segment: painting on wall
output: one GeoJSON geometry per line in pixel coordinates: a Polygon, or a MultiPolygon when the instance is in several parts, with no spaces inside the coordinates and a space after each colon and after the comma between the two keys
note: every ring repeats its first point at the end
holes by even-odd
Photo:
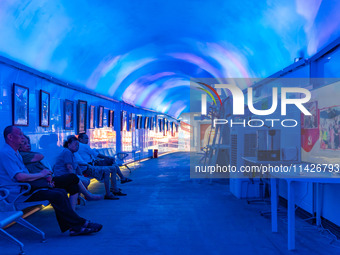
{"type": "Polygon", "coordinates": [[[144,129],[148,129],[149,125],[148,127],[149,123],[149,117],[145,117],[144,124],[144,129]]]}
{"type": "Polygon", "coordinates": [[[29,90],[28,88],[14,83],[13,86],[13,101],[12,99],[13,105],[12,113],[13,115],[13,125],[20,126],[28,126],[29,124],[29,90]]]}
{"type": "Polygon", "coordinates": [[[74,127],[74,102],[66,99],[64,102],[64,129],[68,130],[72,130],[74,127]]]}
{"type": "Polygon", "coordinates": [[[126,131],[127,129],[127,115],[126,111],[121,111],[121,131],[126,131]]]}
{"type": "Polygon", "coordinates": [[[136,128],[136,129],[140,129],[140,122],[141,116],[136,116],[136,126],[135,124],[136,128]]]}
{"type": "Polygon", "coordinates": [[[40,90],[40,99],[39,118],[39,125],[43,127],[49,127],[50,117],[50,93],[46,92],[47,91],[40,90]]]}
{"type": "Polygon", "coordinates": [[[108,119],[108,127],[114,127],[114,111],[113,110],[109,110],[108,119]]]}
{"type": "Polygon", "coordinates": [[[132,126],[133,122],[132,117],[132,113],[129,113],[128,116],[128,131],[132,131],[132,128],[133,124],[132,126]]]}
{"type": "Polygon", "coordinates": [[[340,106],[334,106],[332,107],[328,107],[320,110],[320,131],[321,137],[320,148],[322,149],[339,150],[340,148],[340,143],[339,139],[340,135],[340,106]]]}
{"type": "Polygon", "coordinates": [[[91,105],[90,107],[89,114],[89,129],[94,129],[95,127],[95,122],[94,124],[95,116],[95,106],[91,105]]]}
{"type": "Polygon", "coordinates": [[[101,128],[103,127],[103,122],[104,108],[103,106],[99,106],[98,109],[98,127],[101,128]]]}
{"type": "Polygon", "coordinates": [[[77,124],[78,129],[77,130],[77,134],[86,133],[86,123],[87,117],[86,119],[87,113],[87,102],[82,100],[78,100],[78,109],[77,118],[78,122],[77,124]]]}
{"type": "Polygon", "coordinates": [[[133,112],[131,115],[131,131],[133,131],[137,128],[135,128],[136,126],[136,116],[133,112]]]}

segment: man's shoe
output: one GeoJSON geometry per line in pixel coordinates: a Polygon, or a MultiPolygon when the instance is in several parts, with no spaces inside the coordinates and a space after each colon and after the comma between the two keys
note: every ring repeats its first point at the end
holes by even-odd
{"type": "Polygon", "coordinates": [[[104,198],[106,200],[119,200],[119,199],[117,196],[116,198],[114,194],[109,194],[111,195],[105,195],[104,198]]]}
{"type": "Polygon", "coordinates": [[[128,183],[126,182],[131,182],[132,180],[133,179],[126,178],[123,180],[121,180],[121,184],[128,183]]]}
{"type": "MultiPolygon", "coordinates": [[[[115,192],[113,188],[111,186],[110,191],[112,193],[114,193],[115,192]]],[[[120,188],[118,188],[118,191],[122,191],[122,189],[120,188]]]]}
{"type": "Polygon", "coordinates": [[[88,221],[84,224],[85,229],[86,228],[89,228],[95,230],[93,231],[98,232],[102,229],[103,225],[101,224],[88,221]]]}
{"type": "Polygon", "coordinates": [[[100,230],[96,231],[95,229],[89,228],[82,228],[78,229],[70,229],[70,236],[77,236],[84,235],[88,235],[95,232],[97,232],[100,230]]]}
{"type": "Polygon", "coordinates": [[[128,194],[125,194],[120,191],[116,192],[113,192],[113,195],[116,196],[125,196],[128,194]]]}

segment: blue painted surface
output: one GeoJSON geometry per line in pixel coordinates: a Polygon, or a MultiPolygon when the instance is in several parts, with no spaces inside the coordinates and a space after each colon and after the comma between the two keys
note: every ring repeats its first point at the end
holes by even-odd
{"type": "Polygon", "coordinates": [[[189,77],[217,78],[228,77],[266,77],[292,63],[295,57],[308,58],[340,35],[340,20],[338,16],[340,5],[338,1],[317,0],[309,1],[300,0],[242,1],[242,5],[238,0],[220,1],[145,1],[74,1],[18,0],[0,2],[0,29],[3,39],[0,43],[0,54],[39,70],[97,92],[136,105],[156,110],[177,117],[184,111],[188,111],[189,77]]]}

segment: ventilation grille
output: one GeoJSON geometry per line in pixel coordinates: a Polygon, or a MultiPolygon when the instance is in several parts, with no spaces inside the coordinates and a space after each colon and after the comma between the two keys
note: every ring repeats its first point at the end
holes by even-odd
{"type": "Polygon", "coordinates": [[[238,135],[235,134],[231,135],[231,165],[233,166],[237,166],[237,151],[238,153],[237,144],[237,136],[238,135]]]}

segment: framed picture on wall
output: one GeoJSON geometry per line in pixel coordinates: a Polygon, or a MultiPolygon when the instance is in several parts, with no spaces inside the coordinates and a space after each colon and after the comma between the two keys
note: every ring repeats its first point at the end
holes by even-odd
{"type": "Polygon", "coordinates": [[[145,119],[144,122],[144,129],[148,129],[149,119],[148,117],[143,118],[145,119]]]}
{"type": "Polygon", "coordinates": [[[165,132],[168,132],[169,131],[168,120],[166,119],[164,119],[164,128],[165,132]]]}
{"type": "Polygon", "coordinates": [[[49,127],[50,119],[50,93],[46,92],[47,91],[40,90],[40,95],[39,106],[40,104],[39,113],[39,125],[43,127],[49,127]]]}
{"type": "Polygon", "coordinates": [[[64,129],[68,130],[72,130],[74,127],[74,102],[66,99],[64,102],[64,129]]]}
{"type": "Polygon", "coordinates": [[[150,130],[154,130],[154,117],[151,117],[150,122],[150,130]]]}
{"type": "Polygon", "coordinates": [[[121,111],[121,131],[126,131],[127,129],[127,115],[126,111],[121,111]]]}
{"type": "Polygon", "coordinates": [[[137,125],[139,125],[139,129],[140,129],[144,128],[142,126],[143,120],[143,116],[140,116],[139,120],[139,124],[137,125]]]}
{"type": "Polygon", "coordinates": [[[159,132],[162,132],[163,130],[164,125],[163,124],[163,119],[159,119],[159,132]]]}
{"type": "Polygon", "coordinates": [[[132,121],[133,123],[132,118],[132,113],[129,113],[128,116],[128,128],[127,126],[128,130],[128,131],[132,131],[132,121]]]}
{"type": "Polygon", "coordinates": [[[102,106],[98,106],[98,127],[101,128],[103,127],[103,123],[104,107],[102,106]]]}
{"type": "Polygon", "coordinates": [[[136,120],[135,125],[136,129],[140,129],[140,120],[141,116],[136,116],[136,120]]]}
{"type": "Polygon", "coordinates": [[[131,113],[131,130],[134,131],[136,126],[136,123],[135,125],[136,122],[136,118],[135,120],[136,115],[133,113],[131,113]]]}
{"type": "Polygon", "coordinates": [[[82,100],[78,100],[78,104],[77,121],[77,134],[86,133],[86,129],[87,111],[87,102],[82,100]]]}
{"type": "Polygon", "coordinates": [[[114,111],[113,110],[109,110],[108,119],[108,127],[114,127],[114,111]]]}
{"type": "Polygon", "coordinates": [[[29,90],[28,88],[14,83],[13,86],[13,90],[12,109],[13,121],[13,125],[20,126],[28,126],[29,124],[29,90]]]}
{"type": "Polygon", "coordinates": [[[95,106],[91,105],[89,111],[89,129],[94,129],[95,127],[95,122],[94,124],[95,116],[95,106]]]}

